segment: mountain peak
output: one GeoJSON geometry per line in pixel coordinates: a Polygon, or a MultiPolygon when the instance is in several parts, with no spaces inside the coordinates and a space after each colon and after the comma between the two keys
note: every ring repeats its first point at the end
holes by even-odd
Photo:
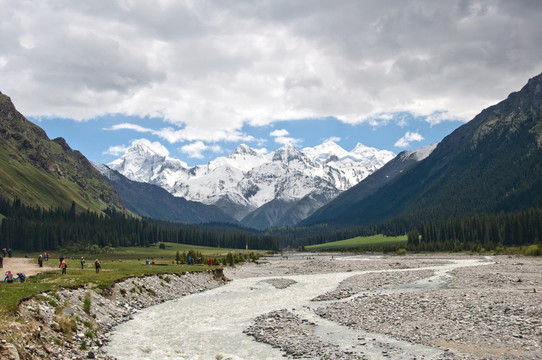
{"type": "Polygon", "coordinates": [[[125,153],[129,153],[141,155],[146,155],[148,154],[153,155],[157,155],[165,157],[169,157],[169,151],[164,146],[157,142],[152,142],[147,139],[141,139],[135,140],[125,153]]]}
{"type": "Polygon", "coordinates": [[[275,151],[272,161],[285,162],[289,163],[294,160],[298,160],[304,162],[308,160],[304,155],[304,154],[297,149],[291,144],[286,144],[280,148],[275,151]]]}
{"type": "Polygon", "coordinates": [[[324,162],[336,159],[342,159],[348,156],[350,154],[340,146],[333,141],[328,140],[321,144],[314,147],[307,147],[301,151],[313,161],[320,161],[324,162]]]}
{"type": "Polygon", "coordinates": [[[231,155],[246,155],[257,156],[258,154],[256,151],[245,144],[241,144],[234,150],[235,151],[228,156],[231,157],[231,155]]]}

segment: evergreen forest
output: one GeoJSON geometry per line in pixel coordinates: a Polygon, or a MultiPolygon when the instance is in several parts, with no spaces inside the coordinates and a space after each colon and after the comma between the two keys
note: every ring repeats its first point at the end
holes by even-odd
{"type": "Polygon", "coordinates": [[[504,247],[518,247],[534,245],[532,255],[542,255],[541,249],[542,229],[542,209],[529,209],[529,210],[507,213],[491,214],[480,216],[476,215],[471,217],[457,218],[427,223],[423,223],[418,227],[408,232],[408,240],[407,249],[415,251],[473,251],[477,252],[498,250],[504,247]]]}
{"type": "Polygon", "coordinates": [[[70,248],[76,250],[87,250],[96,244],[99,248],[109,247],[132,246],[147,246],[161,242],[167,242],[226,248],[262,250],[279,250],[278,240],[273,237],[259,234],[255,234],[233,228],[229,229],[177,224],[176,226],[167,226],[154,224],[145,219],[134,218],[113,210],[100,214],[89,211],[77,213],[75,203],[68,209],[59,208],[46,210],[42,208],[24,205],[19,199],[11,201],[0,197],[0,212],[2,219],[0,230],[0,248],[10,248],[16,251],[34,252],[70,248]]]}

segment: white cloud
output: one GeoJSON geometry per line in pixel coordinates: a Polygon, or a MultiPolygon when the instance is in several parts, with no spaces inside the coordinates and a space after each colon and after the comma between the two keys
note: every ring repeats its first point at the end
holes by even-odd
{"type": "Polygon", "coordinates": [[[387,125],[385,114],[404,112],[425,116],[431,124],[448,119],[469,120],[482,109],[504,98],[542,70],[542,16],[542,2],[481,1],[451,2],[412,0],[391,0],[383,2],[331,2],[322,0],[231,2],[217,0],[177,2],[78,2],[60,0],[53,2],[27,1],[3,1],[0,23],[0,75],[4,93],[12,97],[21,112],[28,116],[58,116],[82,120],[115,113],[144,117],[162,117],[175,127],[156,130],[157,135],[169,141],[212,141],[246,138],[240,131],[244,123],[263,125],[279,120],[334,116],[347,123],[369,122],[375,126],[387,125]]]}
{"type": "Polygon", "coordinates": [[[115,145],[117,146],[112,146],[107,149],[107,150],[102,153],[104,154],[118,156],[119,156],[125,153],[125,151],[129,148],[125,145],[115,145]]]}
{"type": "Polygon", "coordinates": [[[264,155],[268,153],[269,152],[267,148],[254,148],[256,149],[252,149],[254,150],[258,153],[262,155],[264,155]]]}
{"type": "Polygon", "coordinates": [[[204,158],[203,151],[211,151],[215,153],[218,153],[222,151],[222,149],[220,146],[216,145],[209,146],[201,141],[196,141],[194,143],[182,146],[179,150],[184,153],[188,154],[189,158],[195,158],[199,159],[204,158]]]}
{"type": "Polygon", "coordinates": [[[289,144],[297,147],[301,144],[303,140],[301,139],[297,139],[292,137],[288,137],[289,133],[286,129],[278,129],[271,132],[270,136],[274,137],[274,141],[279,144],[285,145],[289,144]]]}
{"type": "Polygon", "coordinates": [[[399,139],[394,145],[395,147],[406,148],[404,147],[409,147],[411,142],[418,142],[423,140],[424,138],[422,135],[417,132],[418,131],[414,132],[407,131],[404,136],[399,139]]]}
{"type": "Polygon", "coordinates": [[[324,140],[324,143],[328,142],[332,142],[336,143],[342,140],[341,139],[340,137],[333,136],[335,137],[331,137],[324,140]]]}
{"type": "Polygon", "coordinates": [[[152,133],[155,131],[153,130],[136,124],[128,123],[119,123],[121,124],[116,124],[108,128],[103,128],[103,130],[113,131],[120,130],[133,130],[139,132],[148,133],[152,133]]]}
{"type": "Polygon", "coordinates": [[[269,135],[273,137],[281,137],[289,135],[289,132],[285,129],[279,129],[272,131],[269,135]]]}
{"type": "Polygon", "coordinates": [[[185,141],[192,141],[203,140],[216,142],[221,141],[237,142],[242,141],[246,142],[259,141],[252,136],[248,135],[236,130],[218,129],[206,128],[199,131],[194,129],[195,128],[176,129],[169,127],[156,130],[144,127],[137,124],[127,123],[121,123],[102,130],[116,131],[123,130],[131,130],[143,133],[149,133],[165,140],[172,144],[185,141]]]}

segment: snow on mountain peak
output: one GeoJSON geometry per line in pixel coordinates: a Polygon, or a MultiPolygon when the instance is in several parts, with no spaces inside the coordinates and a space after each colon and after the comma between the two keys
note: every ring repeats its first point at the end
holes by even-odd
{"type": "Polygon", "coordinates": [[[341,159],[346,157],[350,154],[336,143],[332,141],[326,141],[321,144],[314,147],[307,147],[301,150],[303,153],[313,161],[318,162],[324,162],[331,157],[341,159]]]}
{"type": "Polygon", "coordinates": [[[119,172],[131,180],[135,181],[151,183],[159,185],[167,189],[166,183],[171,187],[173,179],[179,171],[185,171],[190,167],[181,160],[169,158],[169,152],[164,146],[157,142],[151,142],[146,139],[140,139],[132,142],[132,144],[121,157],[108,164],[110,168],[119,172]]]}
{"type": "Polygon", "coordinates": [[[127,149],[126,153],[138,154],[139,155],[144,155],[148,154],[153,155],[157,155],[165,157],[169,157],[169,151],[163,145],[158,142],[152,142],[145,138],[133,141],[131,146],[127,149]]]}
{"type": "Polygon", "coordinates": [[[234,157],[234,155],[245,155],[258,156],[258,154],[256,151],[245,144],[240,144],[234,151],[234,152],[227,156],[230,157],[234,157]]]}
{"type": "Polygon", "coordinates": [[[272,159],[273,162],[278,162],[289,163],[295,160],[297,160],[303,163],[307,163],[311,161],[300,151],[290,144],[286,144],[274,152],[272,159]]]}
{"type": "Polygon", "coordinates": [[[323,194],[330,199],[332,195],[348,189],[355,185],[394,157],[393,153],[364,146],[360,144],[350,153],[332,141],[327,141],[320,145],[300,151],[291,144],[285,145],[271,153],[264,155],[244,144],[240,145],[230,154],[216,158],[205,165],[190,167],[180,160],[170,158],[166,148],[157,143],[152,143],[147,140],[139,140],[134,142],[122,157],[109,164],[110,168],[115,170],[132,180],[151,183],[162,187],[175,196],[181,196],[189,200],[216,205],[239,220],[248,213],[276,199],[288,202],[293,202],[311,194],[323,194]]]}

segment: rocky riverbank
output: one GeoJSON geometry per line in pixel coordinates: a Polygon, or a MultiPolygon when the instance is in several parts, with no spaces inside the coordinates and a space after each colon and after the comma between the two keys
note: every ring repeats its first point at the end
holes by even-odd
{"type": "Polygon", "coordinates": [[[16,360],[37,359],[113,359],[102,352],[101,347],[107,340],[109,333],[115,325],[128,320],[135,311],[169,300],[218,287],[227,281],[221,269],[213,271],[188,273],[183,275],[168,274],[126,279],[105,290],[98,290],[82,288],[61,290],[54,292],[41,294],[21,303],[19,307],[19,322],[13,324],[7,329],[3,329],[0,344],[0,359],[16,360]]]}
{"type": "MultiPolygon", "coordinates": [[[[335,290],[327,292],[313,299],[315,307],[303,309],[285,309],[264,314],[256,319],[246,332],[257,340],[281,349],[284,353],[295,358],[333,359],[398,358],[403,359],[424,358],[441,359],[542,359],[542,258],[500,256],[484,257],[442,255],[438,256],[420,256],[368,258],[328,258],[272,261],[261,265],[261,273],[270,276],[292,274],[298,271],[316,273],[337,264],[336,268],[349,271],[364,271],[340,282],[335,290]],[[351,332],[360,334],[348,340],[347,345],[330,342],[328,335],[317,329],[325,324],[325,320],[345,326],[344,335],[351,332]],[[418,349],[435,350],[421,357],[418,349]]],[[[247,274],[254,275],[255,267],[251,265],[245,268],[232,269],[228,277],[243,277],[247,274]]]]}

